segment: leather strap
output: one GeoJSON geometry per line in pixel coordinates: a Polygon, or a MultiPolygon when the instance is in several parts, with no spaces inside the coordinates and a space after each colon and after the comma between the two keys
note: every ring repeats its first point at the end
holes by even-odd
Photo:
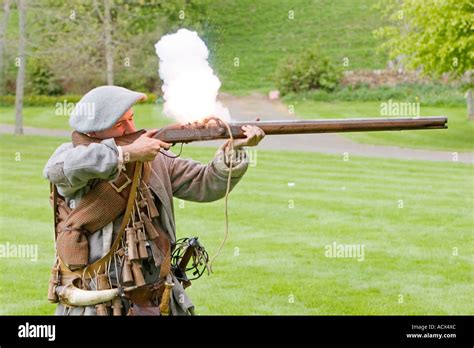
{"type": "Polygon", "coordinates": [[[87,266],[86,267],[83,272],[84,275],[94,275],[95,272],[99,273],[100,269],[104,273],[107,264],[117,250],[123,237],[125,229],[128,224],[134,206],[134,202],[136,197],[138,185],[140,180],[143,164],[142,162],[136,162],[135,168],[130,191],[124,215],[121,224],[118,235],[107,254],[100,259],[87,266]]]}
{"type": "Polygon", "coordinates": [[[55,233],[55,241],[57,238],[57,224],[58,202],[58,194],[57,189],[55,184],[51,183],[50,184],[50,199],[52,199],[53,211],[54,227],[55,233]]]}

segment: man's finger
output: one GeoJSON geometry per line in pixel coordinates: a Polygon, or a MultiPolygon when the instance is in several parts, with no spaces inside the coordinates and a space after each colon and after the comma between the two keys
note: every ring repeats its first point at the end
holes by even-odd
{"type": "Polygon", "coordinates": [[[252,136],[256,136],[260,133],[258,133],[258,129],[252,128],[250,132],[252,135],[252,136]]]}
{"type": "Polygon", "coordinates": [[[256,126],[255,132],[256,130],[256,134],[260,137],[263,137],[265,134],[263,130],[261,128],[257,127],[256,126]]]}
{"type": "Polygon", "coordinates": [[[167,151],[171,146],[171,144],[166,142],[164,142],[160,140],[158,140],[160,147],[165,148],[167,151]]]}

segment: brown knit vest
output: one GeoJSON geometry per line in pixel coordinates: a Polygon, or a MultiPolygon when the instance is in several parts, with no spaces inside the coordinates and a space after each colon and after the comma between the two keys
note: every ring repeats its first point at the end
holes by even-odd
{"type": "MultiPolygon", "coordinates": [[[[120,216],[124,212],[130,191],[130,184],[119,193],[107,180],[97,179],[90,182],[91,188],[81,199],[80,203],[73,210],[68,206],[64,198],[58,194],[54,186],[51,198],[51,203],[55,212],[56,247],[58,255],[66,266],[72,270],[84,268],[88,264],[89,252],[88,237],[120,216]]],[[[92,143],[98,143],[102,140],[94,138],[78,132],[72,132],[72,140],[74,147],[82,145],[87,146],[92,143]]],[[[120,187],[128,178],[132,177],[136,163],[127,163],[125,173],[121,173],[114,183],[116,187],[120,187]]],[[[118,138],[114,139],[117,145],[128,145],[145,132],[144,130],[118,138]]],[[[142,179],[147,182],[150,176],[151,166],[149,162],[144,162],[142,179]]]]}

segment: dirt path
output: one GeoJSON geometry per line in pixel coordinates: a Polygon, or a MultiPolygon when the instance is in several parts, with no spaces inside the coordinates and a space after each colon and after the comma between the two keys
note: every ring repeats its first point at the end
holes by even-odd
{"type": "MultiPolygon", "coordinates": [[[[402,148],[394,146],[388,146],[361,144],[352,141],[338,134],[319,134],[303,135],[280,135],[265,138],[259,146],[260,149],[278,150],[305,151],[342,155],[347,152],[351,156],[360,156],[417,160],[440,161],[453,161],[453,152],[402,148]]],[[[289,114],[284,104],[278,101],[270,101],[262,95],[253,95],[242,97],[221,94],[219,98],[237,120],[253,120],[258,117],[262,120],[280,120],[297,119],[294,115],[289,114]]],[[[70,136],[70,131],[24,127],[24,133],[32,135],[59,136],[70,136]]],[[[474,163],[474,152],[465,152],[457,154],[457,162],[474,163]]],[[[223,141],[195,143],[189,146],[219,146],[223,141]]],[[[13,133],[14,126],[1,124],[0,133],[13,133]]]]}

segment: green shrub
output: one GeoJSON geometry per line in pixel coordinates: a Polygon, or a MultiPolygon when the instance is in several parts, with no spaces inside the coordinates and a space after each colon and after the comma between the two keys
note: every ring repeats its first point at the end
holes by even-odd
{"type": "Polygon", "coordinates": [[[62,86],[55,80],[54,75],[47,66],[43,64],[37,60],[32,60],[28,66],[29,74],[29,82],[27,78],[32,94],[38,95],[53,96],[57,96],[63,94],[64,90],[62,86]]]}
{"type": "MultiPolygon", "coordinates": [[[[59,96],[37,95],[28,95],[24,96],[23,103],[24,106],[53,106],[57,103],[64,103],[62,102],[71,103],[75,103],[79,101],[81,97],[80,95],[69,95],[59,96]]],[[[15,95],[7,95],[5,96],[0,96],[0,106],[8,106],[15,105],[15,95]]]]}
{"type": "Polygon", "coordinates": [[[314,90],[318,90],[331,91],[337,88],[341,80],[342,76],[341,70],[332,63],[331,60],[322,53],[319,48],[310,50],[306,50],[300,55],[290,57],[279,66],[276,73],[276,84],[282,96],[292,92],[302,92],[314,90]]]}

